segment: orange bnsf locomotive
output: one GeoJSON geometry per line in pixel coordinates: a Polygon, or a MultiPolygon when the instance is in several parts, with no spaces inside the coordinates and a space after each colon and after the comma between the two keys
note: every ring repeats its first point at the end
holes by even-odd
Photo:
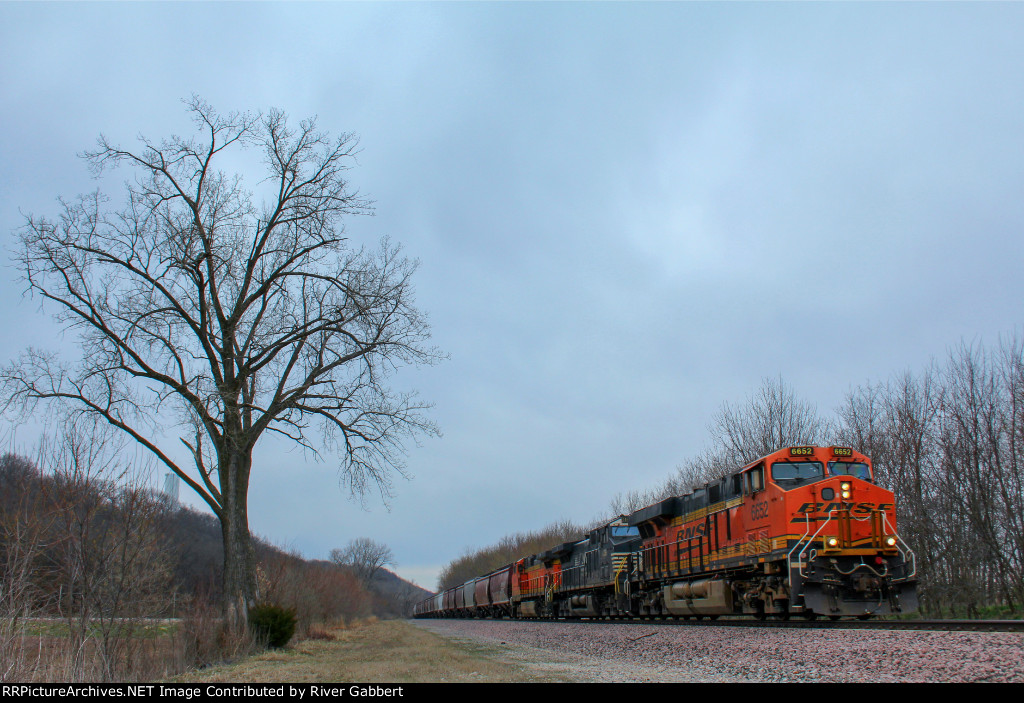
{"type": "Polygon", "coordinates": [[[666,499],[593,530],[582,540],[564,543],[432,596],[414,607],[416,617],[453,617],[498,616],[540,618],[662,616],[711,617],[725,615],[829,617],[886,615],[917,610],[915,557],[896,531],[894,494],[874,484],[870,459],[850,448],[801,446],[781,449],[691,493],[666,499]]]}

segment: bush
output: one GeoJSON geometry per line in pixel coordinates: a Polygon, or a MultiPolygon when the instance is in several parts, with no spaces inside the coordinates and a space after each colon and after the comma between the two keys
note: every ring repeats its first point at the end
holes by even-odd
{"type": "Polygon", "coordinates": [[[297,620],[295,609],[272,604],[258,604],[249,609],[249,619],[250,625],[257,636],[273,648],[279,648],[285,646],[294,634],[297,620]]]}
{"type": "Polygon", "coordinates": [[[294,609],[297,621],[296,636],[308,635],[309,629],[316,624],[331,625],[351,622],[371,614],[375,605],[373,597],[362,585],[356,576],[349,571],[332,563],[320,561],[304,561],[299,555],[269,550],[262,555],[261,569],[263,576],[260,590],[265,602],[270,602],[294,609]]]}

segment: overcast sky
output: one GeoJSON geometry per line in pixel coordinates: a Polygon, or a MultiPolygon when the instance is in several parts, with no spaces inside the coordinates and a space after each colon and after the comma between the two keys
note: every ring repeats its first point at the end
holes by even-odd
{"type": "MultiPolygon", "coordinates": [[[[24,213],[56,214],[56,196],[73,197],[96,187],[78,154],[101,134],[127,145],[140,133],[157,138],[191,130],[180,99],[196,93],[222,111],[281,108],[297,119],[316,115],[326,131],[358,133],[362,150],[350,181],[376,202],[376,215],[347,223],[353,242],[372,244],[387,234],[420,262],[416,299],[430,315],[435,342],[451,359],[433,368],[404,370],[397,381],[436,403],[433,416],[445,435],[409,450],[410,482],[399,481],[389,510],[375,500],[363,510],[339,488],[337,469],[271,443],[257,447],[249,507],[252,530],[275,543],[320,558],[355,537],[368,536],[391,545],[401,574],[433,589],[438,568],[467,549],[564,518],[588,522],[620,491],[651,487],[705,446],[708,421],[723,402],[740,403],[768,377],[781,376],[804,398],[829,415],[851,387],[922,366],[962,340],[992,344],[1021,325],[1024,184],[1024,4],[753,3],[288,3],[0,3],[0,229],[8,252],[24,213]]],[[[0,363],[28,347],[62,344],[39,300],[24,299],[16,268],[0,267],[0,363]]],[[[29,430],[6,428],[7,442],[20,449],[34,442],[29,430]]]]}

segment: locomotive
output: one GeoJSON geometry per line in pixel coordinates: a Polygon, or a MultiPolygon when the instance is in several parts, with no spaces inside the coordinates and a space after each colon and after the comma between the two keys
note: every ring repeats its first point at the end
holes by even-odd
{"type": "Polygon", "coordinates": [[[848,447],[793,446],[778,450],[685,495],[671,497],[593,529],[581,540],[563,543],[426,598],[414,607],[415,617],[593,618],[640,617],[716,618],[722,615],[747,615],[759,618],[869,617],[912,612],[917,609],[915,555],[897,533],[894,494],[874,483],[871,459],[848,447]]]}

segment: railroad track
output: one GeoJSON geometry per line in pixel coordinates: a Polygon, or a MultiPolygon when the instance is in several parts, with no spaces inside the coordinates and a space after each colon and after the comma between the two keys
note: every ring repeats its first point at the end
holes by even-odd
{"type": "MultiPolygon", "coordinates": [[[[1024,620],[836,620],[821,620],[791,619],[787,620],[769,619],[763,620],[721,619],[713,620],[703,620],[661,621],[684,626],[715,626],[761,628],[800,628],[845,629],[900,630],[999,632],[1024,632],[1024,620]]],[[[659,621],[630,620],[622,622],[649,622],[654,625],[659,621]]]]}
{"type": "MultiPolygon", "coordinates": [[[[799,618],[784,620],[770,618],[763,620],[737,618],[733,619],[682,619],[650,617],[630,618],[584,618],[560,619],[555,622],[584,622],[609,625],[624,624],[637,624],[712,627],[846,629],[950,631],[995,632],[1024,632],[1024,620],[836,620],[822,619],[810,620],[799,618]]],[[[522,622],[543,622],[546,620],[523,619],[522,622]]]]}

